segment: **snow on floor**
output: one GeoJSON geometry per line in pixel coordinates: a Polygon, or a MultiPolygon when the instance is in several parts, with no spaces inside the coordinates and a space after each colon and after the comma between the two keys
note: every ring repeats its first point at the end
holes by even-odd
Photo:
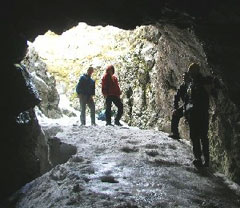
{"type": "Polygon", "coordinates": [[[228,187],[219,175],[215,175],[206,170],[198,171],[192,165],[192,154],[191,147],[184,142],[180,142],[170,139],[166,133],[150,130],[142,130],[132,127],[128,127],[125,123],[123,127],[113,126],[105,126],[105,122],[97,121],[97,126],[93,126],[89,125],[91,119],[87,118],[87,126],[80,126],[77,117],[66,120],[39,120],[44,129],[56,126],[61,129],[56,136],[63,142],[77,146],[77,154],[73,156],[66,164],[58,165],[49,172],[26,185],[16,194],[19,198],[15,208],[100,208],[104,207],[111,208],[143,208],[178,207],[208,207],[235,208],[240,207],[239,196],[228,187]]]}

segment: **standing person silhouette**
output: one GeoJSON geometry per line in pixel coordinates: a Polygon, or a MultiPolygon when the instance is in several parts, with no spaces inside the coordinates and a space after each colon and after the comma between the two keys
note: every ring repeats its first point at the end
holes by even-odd
{"type": "Polygon", "coordinates": [[[102,92],[106,100],[106,113],[105,111],[106,117],[106,125],[112,125],[111,122],[111,111],[112,103],[113,103],[117,106],[118,110],[117,114],[115,118],[115,125],[122,126],[122,125],[120,122],[123,112],[123,106],[122,102],[120,98],[121,92],[118,81],[117,77],[114,75],[115,69],[113,65],[109,65],[107,68],[105,73],[102,79],[102,92]]]}
{"type": "Polygon", "coordinates": [[[185,78],[183,83],[177,92],[174,102],[175,108],[172,119],[172,129],[173,135],[169,136],[175,139],[179,139],[178,129],[178,125],[179,119],[184,115],[189,125],[190,131],[190,137],[193,147],[193,152],[194,158],[193,163],[195,167],[209,167],[209,141],[208,137],[209,115],[209,96],[208,87],[213,84],[214,79],[210,76],[206,77],[203,77],[200,72],[200,67],[198,63],[193,63],[189,65],[187,73],[187,81],[185,78]],[[178,108],[178,102],[181,98],[183,102],[183,106],[180,108],[178,108]],[[202,161],[202,154],[204,159],[204,164],[202,161]]]}
{"type": "Polygon", "coordinates": [[[203,166],[208,168],[209,164],[209,141],[208,137],[209,119],[209,95],[206,89],[206,86],[212,83],[211,77],[203,77],[200,72],[200,67],[197,63],[192,63],[189,67],[189,74],[191,78],[191,81],[188,88],[187,93],[187,98],[185,101],[185,109],[186,109],[184,114],[188,122],[190,130],[190,138],[192,142],[194,159],[193,164],[198,168],[203,166]],[[202,162],[202,154],[204,158],[204,165],[202,162]]]}
{"type": "Polygon", "coordinates": [[[183,81],[178,90],[177,91],[176,95],[174,97],[174,109],[172,114],[171,127],[171,132],[173,133],[168,136],[172,138],[180,141],[180,139],[178,127],[180,119],[184,116],[185,106],[184,104],[186,100],[186,98],[188,86],[190,82],[190,78],[188,72],[185,72],[183,75],[183,81]],[[182,105],[179,108],[179,104],[181,100],[182,105]]]}
{"type": "Polygon", "coordinates": [[[95,104],[93,98],[93,97],[95,94],[95,82],[91,77],[94,71],[94,69],[93,67],[89,67],[86,74],[81,75],[81,76],[77,85],[76,90],[79,98],[80,104],[80,108],[81,112],[80,117],[81,125],[86,125],[86,106],[87,104],[90,109],[91,119],[91,123],[92,125],[96,125],[95,120],[95,104]]]}

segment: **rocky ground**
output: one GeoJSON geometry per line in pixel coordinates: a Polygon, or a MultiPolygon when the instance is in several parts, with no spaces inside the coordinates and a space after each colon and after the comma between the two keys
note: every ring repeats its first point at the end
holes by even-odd
{"type": "Polygon", "coordinates": [[[226,181],[216,173],[215,174],[210,170],[196,170],[192,164],[192,154],[190,145],[185,142],[180,142],[170,139],[167,134],[159,131],[147,130],[142,130],[124,125],[123,127],[111,126],[105,126],[103,122],[98,121],[98,126],[79,126],[77,119],[72,119],[64,123],[56,122],[47,123],[42,122],[42,129],[56,131],[56,136],[62,142],[71,144],[77,147],[77,153],[70,158],[65,164],[58,165],[49,172],[26,185],[9,200],[13,204],[17,204],[9,207],[24,208],[61,208],[66,207],[73,208],[77,207],[88,208],[99,208],[103,207],[124,208],[187,207],[206,207],[210,208],[218,207],[235,208],[240,207],[239,193],[237,185],[231,182],[226,183],[226,181]]]}

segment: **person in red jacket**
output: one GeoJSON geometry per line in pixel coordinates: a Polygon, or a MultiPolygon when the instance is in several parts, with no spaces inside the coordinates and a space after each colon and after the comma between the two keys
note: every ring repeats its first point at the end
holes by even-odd
{"type": "Polygon", "coordinates": [[[111,109],[112,103],[114,103],[118,109],[117,116],[116,114],[115,121],[115,125],[122,126],[122,125],[120,122],[123,112],[123,105],[120,98],[121,92],[118,81],[117,77],[114,74],[115,70],[113,65],[109,65],[106,70],[106,72],[103,77],[102,80],[102,92],[106,100],[106,109],[105,113],[106,117],[106,125],[112,125],[111,122],[111,109]]]}

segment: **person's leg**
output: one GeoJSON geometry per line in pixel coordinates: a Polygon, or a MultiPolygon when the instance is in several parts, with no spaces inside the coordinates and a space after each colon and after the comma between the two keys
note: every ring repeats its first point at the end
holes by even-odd
{"type": "Polygon", "coordinates": [[[203,119],[203,127],[200,129],[202,129],[201,134],[201,140],[202,148],[204,159],[204,166],[207,167],[209,166],[209,146],[208,131],[208,127],[209,123],[208,118],[208,114],[207,116],[206,114],[205,119],[203,119]]]}
{"type": "Polygon", "coordinates": [[[79,95],[80,107],[80,111],[81,111],[80,115],[80,119],[81,125],[85,125],[86,123],[86,96],[82,95],[79,95]]]}
{"type": "Polygon", "coordinates": [[[90,100],[89,98],[87,105],[88,103],[88,107],[90,108],[91,124],[93,125],[96,125],[95,120],[95,104],[92,98],[90,100]]]}
{"type": "Polygon", "coordinates": [[[200,133],[201,129],[199,129],[198,123],[196,119],[197,118],[191,118],[191,115],[190,117],[190,121],[189,125],[190,129],[190,138],[192,142],[193,148],[193,153],[195,160],[194,158],[193,164],[197,167],[201,167],[202,165],[202,161],[201,157],[202,153],[200,141],[200,133]]]}
{"type": "Polygon", "coordinates": [[[106,109],[105,113],[106,117],[106,125],[111,125],[111,110],[112,100],[112,96],[107,96],[106,101],[106,109]]]}
{"type": "Polygon", "coordinates": [[[204,166],[207,167],[209,166],[209,140],[207,136],[206,136],[201,139],[202,147],[204,158],[204,166]]]}
{"type": "Polygon", "coordinates": [[[194,157],[196,160],[201,160],[202,151],[201,150],[200,140],[198,136],[193,137],[195,138],[191,138],[193,147],[193,151],[194,157]]]}
{"type": "Polygon", "coordinates": [[[115,124],[117,125],[121,125],[121,123],[119,122],[123,114],[123,103],[122,103],[120,98],[115,96],[114,95],[113,103],[117,106],[118,110],[117,114],[115,118],[115,124]]]}
{"type": "Polygon", "coordinates": [[[180,139],[179,135],[179,131],[178,128],[179,122],[181,118],[182,116],[183,118],[183,107],[180,108],[175,110],[172,115],[171,126],[171,130],[172,134],[169,136],[172,137],[174,139],[180,139]]]}

